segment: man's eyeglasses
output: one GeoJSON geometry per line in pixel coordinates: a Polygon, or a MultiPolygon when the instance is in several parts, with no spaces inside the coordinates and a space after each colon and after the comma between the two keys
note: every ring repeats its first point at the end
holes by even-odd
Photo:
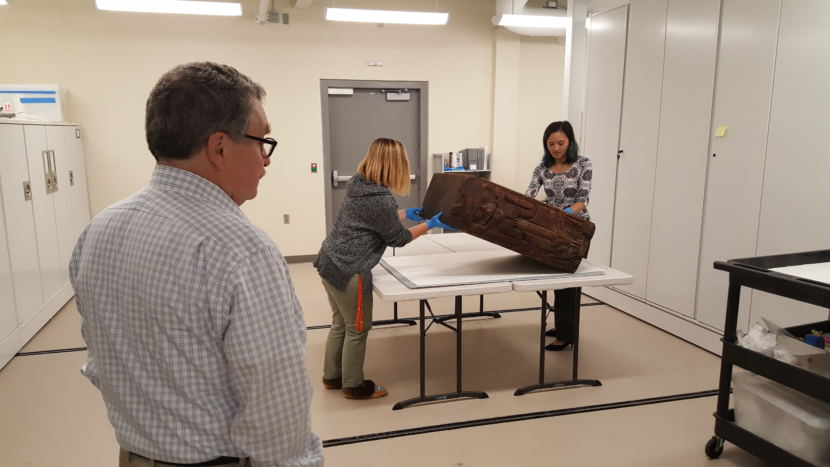
{"type": "Polygon", "coordinates": [[[270,158],[274,151],[278,143],[274,138],[262,138],[246,134],[244,136],[259,142],[261,146],[262,153],[264,154],[263,158],[270,158]]]}

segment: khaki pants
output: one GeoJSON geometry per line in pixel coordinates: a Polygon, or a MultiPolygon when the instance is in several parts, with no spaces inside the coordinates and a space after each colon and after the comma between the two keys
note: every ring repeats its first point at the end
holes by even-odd
{"type": "Polygon", "coordinates": [[[340,290],[324,279],[322,281],[327,294],[332,311],[332,325],[328,335],[324,363],[324,378],[331,379],[342,377],[342,387],[358,387],[364,382],[363,366],[365,357],[367,336],[371,328],[373,297],[371,292],[364,293],[358,289],[358,277],[356,273],[349,282],[344,290],[340,290]],[[358,293],[362,293],[363,323],[363,330],[355,330],[357,310],[358,293]]]}
{"type": "MultiPolygon", "coordinates": [[[[144,458],[127,451],[122,448],[119,454],[119,467],[164,467],[174,465],[176,465],[144,458]]],[[[220,467],[229,467],[233,466],[240,467],[250,467],[250,460],[246,458],[237,462],[220,464],[215,464],[220,467]]]]}

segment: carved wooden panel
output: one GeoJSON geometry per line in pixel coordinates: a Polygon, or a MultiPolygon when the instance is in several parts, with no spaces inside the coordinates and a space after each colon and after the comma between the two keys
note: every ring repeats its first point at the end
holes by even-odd
{"type": "Polygon", "coordinates": [[[595,224],[477,176],[461,174],[434,174],[424,199],[423,216],[428,219],[438,212],[443,212],[442,221],[462,231],[512,250],[564,272],[575,272],[582,258],[587,257],[591,239],[595,230],[595,224]]]}

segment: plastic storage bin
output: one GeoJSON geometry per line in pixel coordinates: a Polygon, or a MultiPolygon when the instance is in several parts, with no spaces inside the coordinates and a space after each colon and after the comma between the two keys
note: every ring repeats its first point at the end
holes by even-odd
{"type": "Polygon", "coordinates": [[[811,463],[822,466],[830,466],[830,404],[811,397],[753,373],[734,372],[733,377],[733,386],[735,421],[738,425],[811,463]]]}

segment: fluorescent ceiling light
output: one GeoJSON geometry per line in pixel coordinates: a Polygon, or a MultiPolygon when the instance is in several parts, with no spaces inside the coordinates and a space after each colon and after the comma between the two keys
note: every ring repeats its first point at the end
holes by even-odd
{"type": "Polygon", "coordinates": [[[500,26],[526,27],[541,28],[567,28],[569,24],[569,18],[565,16],[520,15],[508,14],[503,14],[494,18],[495,23],[500,26]]]}
{"type": "Polygon", "coordinates": [[[0,5],[7,5],[7,4],[6,0],[0,0],[0,5]]]}
{"type": "Polygon", "coordinates": [[[97,9],[103,10],[129,12],[160,13],[207,15],[220,16],[242,16],[241,5],[237,2],[218,2],[173,0],[96,0],[97,9]]]}
{"type": "Polygon", "coordinates": [[[332,21],[367,22],[371,23],[402,24],[443,25],[447,23],[449,13],[402,11],[372,10],[333,8],[327,8],[326,19],[332,21]]]}

